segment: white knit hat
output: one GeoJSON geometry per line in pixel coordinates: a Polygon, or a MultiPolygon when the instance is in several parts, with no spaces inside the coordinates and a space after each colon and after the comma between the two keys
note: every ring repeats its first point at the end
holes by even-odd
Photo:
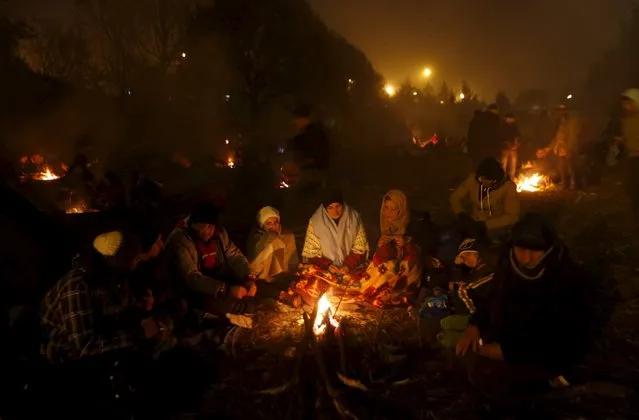
{"type": "Polygon", "coordinates": [[[263,226],[266,221],[271,217],[275,217],[279,220],[280,219],[280,215],[278,210],[270,206],[266,206],[259,210],[257,217],[257,220],[260,226],[263,226]]]}
{"type": "Polygon", "coordinates": [[[626,97],[636,103],[635,104],[639,106],[639,89],[635,88],[631,88],[626,90],[622,93],[622,97],[626,97]]]}
{"type": "Polygon", "coordinates": [[[113,231],[98,235],[94,240],[93,245],[94,249],[102,255],[107,257],[111,257],[115,256],[122,245],[124,239],[124,235],[119,231],[113,231]]]}

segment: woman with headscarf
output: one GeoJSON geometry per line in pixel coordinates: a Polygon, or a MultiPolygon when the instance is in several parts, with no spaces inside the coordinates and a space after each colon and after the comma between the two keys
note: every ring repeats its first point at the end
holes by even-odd
{"type": "Polygon", "coordinates": [[[341,191],[332,189],[326,196],[322,203],[311,218],[308,225],[302,253],[303,260],[336,275],[348,274],[365,261],[369,250],[369,246],[361,216],[357,211],[344,202],[341,191]]]}
{"type": "Polygon", "coordinates": [[[419,287],[422,275],[421,253],[418,244],[413,238],[415,225],[411,223],[411,214],[405,194],[399,190],[391,190],[384,195],[380,211],[380,237],[377,250],[367,270],[367,280],[363,282],[361,290],[367,299],[372,300],[375,304],[400,303],[402,298],[415,291],[419,287]]]}
{"type": "Polygon", "coordinates": [[[283,231],[279,211],[273,207],[267,206],[259,210],[257,217],[257,225],[249,238],[247,248],[251,271],[256,273],[257,281],[262,284],[258,288],[260,295],[276,298],[280,296],[280,292],[286,291],[290,285],[291,274],[295,272],[298,262],[298,258],[294,234],[283,231]]]}

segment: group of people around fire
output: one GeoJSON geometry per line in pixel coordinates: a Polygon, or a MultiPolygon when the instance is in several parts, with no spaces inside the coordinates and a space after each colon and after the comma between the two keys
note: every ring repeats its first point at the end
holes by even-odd
{"type": "MultiPolygon", "coordinates": [[[[68,366],[118,350],[148,348],[153,354],[168,351],[209,326],[208,321],[231,323],[240,326],[251,325],[246,316],[261,311],[260,303],[271,299],[297,308],[303,303],[295,289],[299,274],[310,268],[328,280],[335,290],[351,294],[378,307],[406,305],[414,316],[435,320],[440,324],[439,343],[467,361],[470,381],[480,387],[506,390],[543,384],[567,385],[565,377],[588,348],[590,323],[586,277],[552,228],[536,214],[521,215],[520,198],[513,180],[519,134],[512,116],[506,116],[507,136],[500,134],[494,148],[469,149],[478,165],[450,196],[450,208],[457,222],[446,231],[432,222],[428,213],[412,210],[405,192],[390,189],[380,200],[379,227],[366,226],[358,212],[337,189],[324,188],[323,199],[309,219],[300,253],[277,208],[266,206],[260,209],[243,252],[219,220],[219,209],[209,201],[198,201],[166,237],[150,215],[124,228],[99,234],[88,249],[78,252],[68,273],[49,289],[41,303],[41,355],[53,366],[68,366]],[[432,281],[435,272],[444,273],[443,281],[432,281]]],[[[563,164],[567,184],[573,178],[571,154],[578,131],[577,123],[566,113],[555,141],[543,153],[554,152],[563,164]]],[[[639,95],[636,89],[624,93],[624,105],[628,112],[623,138],[634,161],[639,95]]],[[[494,106],[476,121],[478,132],[504,129],[494,106]]],[[[81,157],[74,164],[83,179],[89,176],[86,159],[81,157]]],[[[145,181],[139,175],[135,185],[141,188],[145,181]]],[[[309,165],[321,173],[326,165],[309,165]]],[[[307,111],[298,116],[308,119],[307,111]]]]}
{"type": "Polygon", "coordinates": [[[249,314],[259,312],[263,301],[273,300],[299,308],[303,301],[295,291],[297,273],[311,267],[335,288],[381,308],[400,304],[411,307],[413,315],[441,321],[440,343],[456,348],[457,354],[476,357],[471,370],[472,382],[508,385],[554,380],[567,372],[585,347],[586,308],[578,291],[579,271],[555,234],[542,220],[529,215],[520,220],[520,202],[514,185],[497,160],[488,158],[460,185],[450,198],[451,208],[457,217],[456,232],[458,251],[449,259],[439,254],[440,234],[427,213],[412,211],[407,197],[401,190],[390,190],[380,199],[379,230],[366,227],[359,212],[346,201],[339,190],[326,188],[323,200],[309,220],[300,254],[293,235],[285,229],[279,211],[269,205],[260,209],[244,252],[234,243],[218,218],[218,208],[208,201],[196,203],[186,218],[180,221],[166,238],[152,223],[141,221],[131,228],[102,233],[96,237],[90,249],[74,258],[72,269],[49,290],[42,303],[42,354],[52,365],[69,365],[116,350],[150,347],[154,353],[169,350],[216,319],[244,327],[249,314]],[[449,268],[444,288],[426,280],[428,273],[449,268]],[[489,263],[489,249],[499,242],[506,246],[497,265],[489,263]],[[418,301],[421,289],[430,291],[425,300],[418,301]],[[437,304],[446,296],[444,306],[437,304]]]}
{"type": "MultiPolygon", "coordinates": [[[[534,158],[546,171],[556,173],[560,185],[571,190],[584,187],[584,156],[585,140],[588,136],[588,123],[577,111],[567,104],[561,104],[555,108],[557,123],[555,132],[550,142],[537,149],[534,158]]],[[[477,163],[489,156],[494,157],[501,161],[504,171],[509,175],[511,179],[515,179],[521,163],[520,158],[520,150],[522,146],[522,139],[516,118],[513,113],[506,113],[502,119],[497,104],[491,104],[484,110],[477,110],[469,124],[467,136],[467,152],[473,161],[477,163]]]]}

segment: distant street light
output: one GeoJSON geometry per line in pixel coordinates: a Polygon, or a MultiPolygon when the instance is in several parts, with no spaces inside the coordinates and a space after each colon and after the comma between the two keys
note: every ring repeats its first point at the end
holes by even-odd
{"type": "Polygon", "coordinates": [[[426,67],[425,69],[424,67],[422,74],[425,78],[429,78],[432,74],[432,69],[428,67],[426,67]]]}
{"type": "Polygon", "coordinates": [[[182,52],[181,54],[182,58],[186,58],[187,56],[186,52],[182,52]]]}
{"type": "Polygon", "coordinates": [[[395,87],[394,86],[390,84],[386,84],[384,87],[384,90],[386,94],[390,97],[391,97],[395,96],[397,92],[395,87]]]}
{"type": "Polygon", "coordinates": [[[464,93],[460,93],[459,95],[459,99],[462,100],[466,97],[465,96],[464,93]]]}
{"type": "Polygon", "coordinates": [[[417,96],[418,94],[418,92],[417,91],[413,91],[412,94],[413,96],[417,96]]]}
{"type": "Polygon", "coordinates": [[[571,98],[572,100],[573,96],[574,95],[571,94],[567,95],[566,99],[570,100],[571,98]]]}

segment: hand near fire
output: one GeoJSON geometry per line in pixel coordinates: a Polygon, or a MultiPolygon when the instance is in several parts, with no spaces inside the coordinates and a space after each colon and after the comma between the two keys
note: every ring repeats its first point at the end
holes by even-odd
{"type": "Polygon", "coordinates": [[[402,235],[385,235],[381,237],[380,238],[378,242],[378,248],[382,247],[391,242],[395,242],[395,244],[399,247],[403,247],[405,243],[404,236],[402,235]]]}
{"type": "Polygon", "coordinates": [[[330,265],[328,269],[329,272],[335,275],[343,275],[347,274],[351,271],[350,270],[347,266],[343,266],[339,267],[334,265],[330,265]]]}
{"type": "Polygon", "coordinates": [[[481,336],[478,327],[474,325],[469,325],[464,332],[462,336],[459,340],[456,346],[456,354],[459,356],[464,356],[471,347],[474,352],[477,352],[480,347],[481,336]]]}
{"type": "Polygon", "coordinates": [[[480,355],[488,358],[494,360],[500,361],[504,360],[503,352],[499,343],[490,343],[480,346],[478,353],[480,355]]]}
{"type": "Polygon", "coordinates": [[[152,317],[142,320],[141,325],[143,332],[145,338],[161,340],[162,341],[166,340],[172,333],[171,329],[164,323],[161,322],[155,318],[152,317]]]}

